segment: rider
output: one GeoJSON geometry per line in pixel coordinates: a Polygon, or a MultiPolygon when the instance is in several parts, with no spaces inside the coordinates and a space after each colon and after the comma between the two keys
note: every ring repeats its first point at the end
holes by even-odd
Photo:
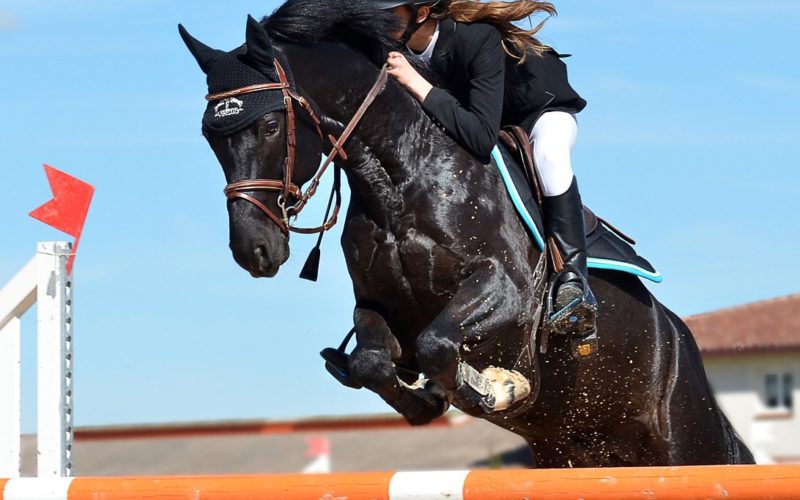
{"type": "Polygon", "coordinates": [[[421,103],[424,110],[467,150],[487,164],[496,143],[501,125],[518,125],[528,132],[544,196],[545,227],[564,261],[563,271],[556,278],[556,290],[551,321],[558,330],[570,333],[585,333],[594,330],[597,311],[597,302],[588,286],[587,251],[581,198],[571,164],[571,151],[577,136],[577,115],[587,104],[569,85],[564,57],[534,37],[544,23],[525,31],[511,23],[541,12],[553,15],[557,12],[551,3],[527,0],[484,2],[469,0],[371,0],[378,8],[391,10],[400,20],[401,29],[392,36],[403,42],[445,80],[449,90],[435,87],[416,71],[400,52],[390,52],[388,60],[389,73],[421,103]]]}

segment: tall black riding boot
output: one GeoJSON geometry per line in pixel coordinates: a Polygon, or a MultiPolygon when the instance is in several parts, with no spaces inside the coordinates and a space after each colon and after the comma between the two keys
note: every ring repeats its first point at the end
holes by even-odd
{"type": "Polygon", "coordinates": [[[552,237],[564,261],[564,268],[554,279],[548,299],[548,309],[551,313],[549,319],[554,330],[566,333],[586,333],[594,330],[598,307],[597,302],[588,285],[588,276],[586,238],[584,226],[583,206],[575,177],[566,192],[557,196],[545,197],[543,202],[545,224],[548,235],[552,237]]]}

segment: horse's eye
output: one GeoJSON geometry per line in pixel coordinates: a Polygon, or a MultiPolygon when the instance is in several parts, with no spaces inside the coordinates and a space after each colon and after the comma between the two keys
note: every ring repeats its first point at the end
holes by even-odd
{"type": "Polygon", "coordinates": [[[279,130],[279,123],[274,120],[270,120],[266,125],[266,134],[271,136],[277,134],[279,130]]]}

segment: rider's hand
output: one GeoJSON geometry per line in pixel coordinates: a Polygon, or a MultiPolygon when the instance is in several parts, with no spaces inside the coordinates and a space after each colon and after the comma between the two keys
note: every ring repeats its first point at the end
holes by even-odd
{"type": "Polygon", "coordinates": [[[423,102],[433,87],[430,83],[421,76],[410,64],[403,54],[396,52],[390,52],[387,60],[388,72],[391,75],[416,98],[419,102],[423,102]]]}

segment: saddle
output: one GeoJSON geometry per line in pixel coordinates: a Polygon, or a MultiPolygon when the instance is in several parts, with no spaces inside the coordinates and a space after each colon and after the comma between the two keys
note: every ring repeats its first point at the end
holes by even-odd
{"type": "MultiPolygon", "coordinates": [[[[532,148],[527,135],[521,127],[506,127],[500,133],[500,144],[503,148],[496,148],[492,155],[500,171],[513,203],[523,221],[541,251],[547,244],[543,236],[545,234],[542,219],[542,204],[543,196],[534,162],[532,148]]],[[[599,269],[624,272],[659,283],[663,280],[661,274],[644,258],[638,255],[632,245],[636,244],[635,240],[584,205],[584,220],[587,243],[588,265],[589,269],[599,269]]],[[[555,250],[552,245],[547,245],[551,251],[555,250]]],[[[551,257],[558,261],[557,255],[551,257]]]]}
{"type": "MultiPolygon", "coordinates": [[[[534,160],[533,149],[528,136],[520,126],[507,126],[500,131],[499,140],[510,152],[518,157],[529,184],[533,189],[537,206],[542,211],[543,195],[534,160]]],[[[584,216],[584,227],[587,238],[595,232],[601,222],[622,239],[632,245],[637,244],[634,239],[627,235],[604,219],[598,216],[588,207],[583,206],[584,216]]]]}

